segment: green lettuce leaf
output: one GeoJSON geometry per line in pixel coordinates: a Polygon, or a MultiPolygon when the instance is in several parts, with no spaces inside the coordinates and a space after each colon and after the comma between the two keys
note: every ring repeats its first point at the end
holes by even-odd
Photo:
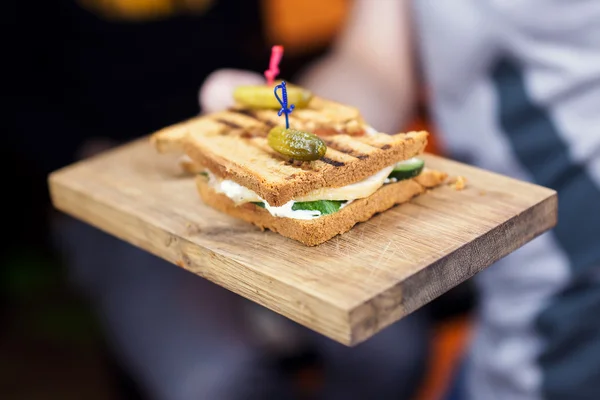
{"type": "Polygon", "coordinates": [[[321,201],[302,202],[298,202],[293,205],[291,210],[313,210],[320,211],[322,215],[326,215],[331,214],[337,212],[340,208],[342,204],[346,203],[346,201],[320,200],[321,201]]]}
{"type": "MultiPolygon", "coordinates": [[[[292,206],[292,210],[316,210],[322,213],[320,215],[326,215],[331,214],[337,212],[340,208],[342,204],[346,203],[346,201],[319,200],[321,201],[301,202],[297,202],[292,206]]],[[[265,208],[264,203],[260,202],[252,202],[259,207],[265,208]]]]}

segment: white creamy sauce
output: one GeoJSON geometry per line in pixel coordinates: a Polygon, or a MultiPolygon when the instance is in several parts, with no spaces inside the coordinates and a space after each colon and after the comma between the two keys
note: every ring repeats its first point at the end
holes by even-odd
{"type": "Polygon", "coordinates": [[[398,181],[394,178],[390,179],[387,178],[395,166],[390,166],[367,178],[362,181],[338,188],[323,188],[315,190],[306,195],[291,201],[279,207],[271,206],[255,192],[231,180],[221,180],[209,171],[206,171],[209,178],[209,185],[217,192],[225,195],[238,205],[250,202],[260,202],[264,204],[266,210],[274,216],[294,219],[307,220],[318,218],[321,216],[321,212],[316,210],[292,210],[294,203],[299,202],[326,200],[346,200],[346,202],[339,207],[342,209],[357,199],[364,198],[370,196],[382,186],[387,183],[392,183],[398,181]]]}
{"type": "Polygon", "coordinates": [[[321,216],[320,210],[292,210],[295,201],[290,201],[282,206],[276,207],[270,205],[253,191],[231,180],[221,180],[217,178],[211,173],[207,171],[209,178],[209,184],[217,193],[221,193],[227,196],[237,205],[249,202],[260,202],[264,204],[266,210],[274,216],[281,217],[304,220],[308,220],[317,218],[321,216]]]}
{"type": "Polygon", "coordinates": [[[355,200],[350,200],[340,205],[340,209],[339,207],[340,210],[345,207],[352,203],[355,200]]]}
{"type": "Polygon", "coordinates": [[[393,165],[385,168],[377,173],[361,181],[341,187],[333,188],[321,188],[314,190],[307,194],[296,199],[296,201],[338,200],[353,200],[368,197],[377,191],[384,183],[384,181],[393,169],[393,165]]]}
{"type": "Polygon", "coordinates": [[[278,207],[271,206],[266,202],[264,202],[266,208],[273,216],[289,218],[303,220],[309,220],[317,218],[321,216],[321,212],[317,210],[292,210],[295,201],[292,200],[282,206],[278,207]]]}
{"type": "Polygon", "coordinates": [[[217,179],[214,175],[209,173],[209,183],[216,192],[224,194],[232,200],[237,205],[249,202],[259,202],[263,201],[255,192],[231,180],[223,180],[217,179]]]}
{"type": "Polygon", "coordinates": [[[378,133],[377,130],[372,127],[368,125],[366,125],[364,129],[365,129],[365,133],[368,135],[376,135],[378,133]]]}
{"type": "Polygon", "coordinates": [[[188,155],[184,154],[185,155],[180,156],[179,161],[181,163],[192,163],[193,161],[188,155]]]}

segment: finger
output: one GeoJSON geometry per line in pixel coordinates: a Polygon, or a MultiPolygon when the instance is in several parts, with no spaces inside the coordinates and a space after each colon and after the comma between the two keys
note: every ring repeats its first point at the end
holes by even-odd
{"type": "Polygon", "coordinates": [[[222,69],[214,72],[207,77],[202,86],[199,93],[199,102],[202,113],[210,113],[223,110],[234,105],[233,94],[236,87],[242,85],[256,85],[265,84],[265,78],[260,74],[248,71],[228,69],[222,69]]]}

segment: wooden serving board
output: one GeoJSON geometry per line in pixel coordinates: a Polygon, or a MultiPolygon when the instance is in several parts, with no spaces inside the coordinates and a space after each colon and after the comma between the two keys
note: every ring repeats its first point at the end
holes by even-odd
{"type": "Polygon", "coordinates": [[[555,225],[557,221],[557,197],[554,191],[431,155],[424,155],[427,166],[467,178],[468,187],[460,192],[446,185],[381,214],[320,246],[310,248],[272,232],[263,232],[251,225],[220,213],[204,205],[196,192],[194,179],[181,173],[176,157],[157,154],[145,138],[52,173],[49,180],[52,199],[56,208],[150,252],[346,345],[355,345],[432,300],[555,225]]]}

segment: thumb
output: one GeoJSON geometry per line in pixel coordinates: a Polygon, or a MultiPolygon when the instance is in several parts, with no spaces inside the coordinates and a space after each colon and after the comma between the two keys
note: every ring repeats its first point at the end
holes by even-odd
{"type": "Polygon", "coordinates": [[[234,105],[233,94],[236,87],[242,85],[259,85],[265,83],[265,78],[261,75],[250,71],[229,69],[222,69],[214,72],[208,76],[202,85],[199,94],[199,102],[202,113],[210,113],[224,110],[234,105]]]}

